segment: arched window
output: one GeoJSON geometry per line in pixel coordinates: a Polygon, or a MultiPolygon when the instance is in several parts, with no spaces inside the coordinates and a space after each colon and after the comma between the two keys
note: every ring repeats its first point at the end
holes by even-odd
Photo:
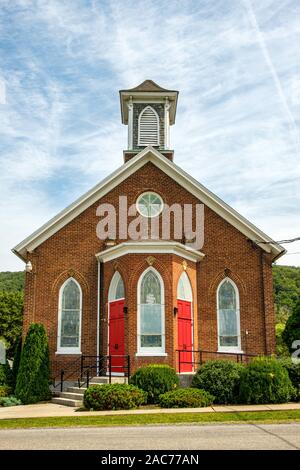
{"type": "Polygon", "coordinates": [[[177,291],[177,298],[181,300],[184,300],[192,302],[193,299],[191,285],[188,277],[185,271],[181,274],[181,275],[178,282],[177,291]]]}
{"type": "Polygon", "coordinates": [[[116,271],[112,279],[110,284],[108,296],[108,300],[111,301],[117,300],[125,298],[125,292],[124,283],[122,278],[118,271],[116,271]]]}
{"type": "Polygon", "coordinates": [[[164,307],[164,286],[163,281],[159,273],[150,266],[141,276],[138,283],[138,353],[146,355],[161,355],[165,354],[165,330],[164,307]]]}
{"type": "Polygon", "coordinates": [[[76,354],[80,353],[81,345],[81,324],[82,302],[82,293],[81,288],[77,281],[73,278],[69,278],[61,287],[59,294],[58,334],[58,343],[57,352],[67,354],[76,354]]]}
{"type": "Polygon", "coordinates": [[[220,284],[217,291],[218,328],[218,347],[220,351],[240,351],[241,347],[240,328],[239,292],[236,285],[230,278],[225,278],[220,284]]]}
{"type": "Polygon", "coordinates": [[[159,146],[159,118],[157,112],[150,106],[146,106],[141,112],[138,119],[138,146],[146,146],[150,145],[155,146],[159,146]]]}

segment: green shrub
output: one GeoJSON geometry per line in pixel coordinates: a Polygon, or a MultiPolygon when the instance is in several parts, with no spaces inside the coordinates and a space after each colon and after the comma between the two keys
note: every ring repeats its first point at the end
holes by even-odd
{"type": "Polygon", "coordinates": [[[8,396],[10,397],[6,397],[0,398],[0,406],[6,407],[13,406],[21,405],[22,404],[20,400],[13,396],[8,396]]]}
{"type": "Polygon", "coordinates": [[[290,379],[294,388],[294,392],[292,398],[296,401],[300,401],[300,363],[296,363],[298,364],[292,362],[291,358],[285,358],[280,360],[281,365],[287,370],[290,379]]]}
{"type": "Polygon", "coordinates": [[[98,410],[108,410],[131,409],[135,408],[146,402],[146,393],[132,385],[122,384],[105,384],[103,385],[94,385],[89,387],[84,394],[84,405],[87,409],[98,410]]]}
{"type": "Polygon", "coordinates": [[[242,403],[253,404],[280,403],[288,402],[290,399],[293,392],[293,387],[287,371],[278,360],[268,357],[257,357],[250,362],[242,371],[240,383],[240,400],[242,403]]]}
{"type": "Polygon", "coordinates": [[[192,381],[191,387],[202,389],[210,393],[214,398],[214,402],[219,404],[236,403],[238,399],[240,376],[244,366],[228,360],[212,360],[203,364],[197,372],[192,381]]]}
{"type": "Polygon", "coordinates": [[[49,355],[48,341],[45,329],[42,324],[31,324],[28,331],[22,351],[15,392],[16,397],[20,399],[25,404],[34,403],[49,400],[51,396],[49,385],[50,374],[49,355]]]}
{"type": "Polygon", "coordinates": [[[13,385],[13,381],[12,372],[8,362],[4,363],[6,364],[0,364],[0,385],[6,385],[11,386],[13,385]]]}
{"type": "Polygon", "coordinates": [[[12,358],[15,348],[17,342],[22,334],[23,310],[23,292],[10,292],[0,291],[0,337],[2,337],[6,340],[7,346],[6,354],[9,359],[12,358]]]}
{"type": "Polygon", "coordinates": [[[21,357],[22,347],[22,338],[20,338],[16,346],[13,360],[12,375],[12,383],[13,389],[15,389],[17,380],[17,377],[19,369],[21,357]]]}
{"type": "Polygon", "coordinates": [[[172,408],[205,407],[211,405],[213,401],[213,396],[209,393],[204,390],[193,388],[183,388],[167,392],[161,395],[160,394],[159,403],[162,408],[172,408]]]}
{"type": "Polygon", "coordinates": [[[11,386],[10,388],[8,385],[0,385],[0,397],[5,397],[9,396],[12,392],[11,386]]]}
{"type": "Polygon", "coordinates": [[[150,365],[143,367],[139,368],[133,375],[130,380],[130,383],[145,391],[147,394],[147,401],[151,404],[155,403],[159,403],[159,396],[164,393],[173,390],[178,387],[179,383],[179,379],[177,375],[175,370],[169,366],[165,365],[150,365]]]}

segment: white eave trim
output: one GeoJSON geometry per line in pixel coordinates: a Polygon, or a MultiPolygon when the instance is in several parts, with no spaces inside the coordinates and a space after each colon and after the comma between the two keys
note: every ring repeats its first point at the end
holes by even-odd
{"type": "Polygon", "coordinates": [[[272,239],[265,234],[209,190],[179,167],[177,165],[166,158],[158,151],[151,146],[148,146],[111,174],[41,227],[15,247],[12,251],[24,260],[26,259],[26,251],[32,251],[38,246],[53,235],[89,207],[100,199],[115,187],[147,163],[151,162],[197,198],[200,201],[233,226],[251,240],[271,243],[258,245],[265,251],[269,253],[272,251],[275,257],[285,252],[284,248],[278,244],[272,243],[272,239]]]}
{"type": "Polygon", "coordinates": [[[166,241],[141,241],[137,242],[124,242],[96,254],[96,258],[100,261],[104,263],[128,254],[173,254],[193,262],[197,262],[203,259],[205,255],[201,252],[184,245],[178,242],[166,241]]]}

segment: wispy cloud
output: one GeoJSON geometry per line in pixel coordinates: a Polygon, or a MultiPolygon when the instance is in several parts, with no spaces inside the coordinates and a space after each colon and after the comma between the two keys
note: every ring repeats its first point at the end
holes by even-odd
{"type": "MultiPolygon", "coordinates": [[[[299,235],[299,182],[300,58],[299,54],[300,28],[299,23],[300,5],[298,1],[258,0],[175,1],[131,0],[0,0],[0,35],[3,50],[0,59],[0,83],[5,85],[5,100],[0,100],[0,162],[1,269],[16,268],[21,264],[8,252],[12,246],[122,163],[122,151],[126,144],[126,127],[121,125],[117,90],[135,85],[147,78],[151,78],[163,86],[180,90],[177,123],[172,129],[171,138],[177,163],[269,234],[275,239],[287,238],[299,235]]],[[[300,255],[290,255],[282,262],[300,264],[300,255]]]]}

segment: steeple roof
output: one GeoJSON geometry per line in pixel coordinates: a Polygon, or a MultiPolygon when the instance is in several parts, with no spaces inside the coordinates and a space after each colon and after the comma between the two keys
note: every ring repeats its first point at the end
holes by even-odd
{"type": "Polygon", "coordinates": [[[124,90],[120,90],[120,92],[163,92],[172,93],[174,92],[179,93],[174,90],[169,90],[161,87],[152,80],[148,79],[147,79],[137,86],[131,89],[124,90]]]}

